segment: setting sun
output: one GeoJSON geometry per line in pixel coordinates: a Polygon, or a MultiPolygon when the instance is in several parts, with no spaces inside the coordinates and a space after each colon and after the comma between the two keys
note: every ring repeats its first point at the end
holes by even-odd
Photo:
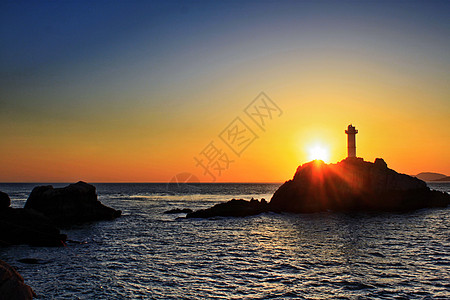
{"type": "Polygon", "coordinates": [[[329,162],[330,154],[329,148],[321,144],[314,144],[308,148],[308,160],[321,160],[325,162],[329,162]]]}

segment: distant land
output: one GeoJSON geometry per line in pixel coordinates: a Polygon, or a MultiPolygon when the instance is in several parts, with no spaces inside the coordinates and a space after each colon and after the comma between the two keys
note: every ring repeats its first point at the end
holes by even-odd
{"type": "Polygon", "coordinates": [[[450,176],[447,176],[445,177],[439,179],[433,180],[431,181],[438,182],[450,182],[450,176]]]}
{"type": "Polygon", "coordinates": [[[413,176],[424,181],[450,181],[450,176],[448,176],[444,174],[429,172],[423,172],[413,176]]]}

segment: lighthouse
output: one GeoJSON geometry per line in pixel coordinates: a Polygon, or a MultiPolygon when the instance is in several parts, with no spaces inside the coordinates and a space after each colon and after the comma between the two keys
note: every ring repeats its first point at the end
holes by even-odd
{"type": "Polygon", "coordinates": [[[356,157],[356,145],[355,136],[358,132],[355,127],[350,124],[345,132],[348,136],[348,157],[356,157]]]}

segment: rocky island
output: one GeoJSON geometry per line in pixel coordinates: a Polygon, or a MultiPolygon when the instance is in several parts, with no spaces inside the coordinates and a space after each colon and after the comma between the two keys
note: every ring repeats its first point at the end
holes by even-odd
{"type": "Polygon", "coordinates": [[[404,174],[400,174],[389,168],[382,158],[377,158],[374,163],[365,161],[361,158],[349,157],[336,164],[326,164],[321,161],[315,161],[299,166],[292,180],[285,182],[274,194],[269,205],[277,210],[296,213],[304,213],[326,211],[404,211],[430,207],[444,207],[450,204],[450,195],[442,192],[430,190],[424,181],[404,174]]]}
{"type": "Polygon", "coordinates": [[[299,166],[292,179],[287,181],[279,187],[272,197],[269,203],[256,201],[234,200],[219,204],[211,208],[187,214],[187,218],[219,216],[240,216],[253,215],[265,212],[310,213],[328,211],[344,212],[369,211],[400,212],[433,207],[447,207],[450,203],[450,194],[438,191],[430,190],[426,183],[420,179],[399,173],[389,168],[383,159],[377,158],[373,163],[356,156],[355,134],[359,132],[350,124],[346,132],[348,139],[348,157],[335,164],[327,164],[320,160],[315,160],[299,166]]]}
{"type": "Polygon", "coordinates": [[[81,181],[62,188],[54,188],[50,185],[44,186],[38,186],[33,189],[26,203],[24,208],[34,210],[40,212],[59,226],[64,226],[94,221],[115,219],[121,215],[121,211],[103,205],[98,199],[95,186],[81,181]]]}
{"type": "Polygon", "coordinates": [[[61,227],[95,221],[115,219],[121,215],[121,211],[103,205],[98,199],[95,186],[91,185],[81,181],[62,188],[53,188],[53,186],[39,186],[35,187],[28,198],[24,208],[14,208],[10,207],[11,201],[9,197],[6,193],[0,192],[0,246],[6,246],[18,244],[27,244],[35,246],[64,246],[67,239],[66,235],[60,233],[59,227],[61,227]]]}
{"type": "Polygon", "coordinates": [[[377,158],[373,163],[365,161],[361,158],[355,158],[349,157],[336,164],[326,164],[322,161],[316,160],[299,166],[293,178],[280,186],[268,203],[261,201],[232,200],[228,202],[218,204],[211,208],[187,214],[187,218],[222,216],[243,216],[254,215],[264,212],[310,213],[328,211],[344,212],[369,211],[399,212],[434,207],[447,207],[450,203],[450,194],[438,191],[430,190],[424,181],[389,169],[383,159],[377,158]]]}

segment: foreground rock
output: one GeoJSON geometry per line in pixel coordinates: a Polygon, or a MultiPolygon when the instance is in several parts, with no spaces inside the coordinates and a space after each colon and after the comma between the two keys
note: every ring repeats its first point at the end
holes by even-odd
{"type": "Polygon", "coordinates": [[[307,213],[331,210],[336,211],[404,211],[430,207],[445,207],[450,204],[450,194],[430,190],[422,180],[404,174],[400,174],[388,168],[383,159],[376,159],[374,163],[367,162],[360,158],[347,158],[336,164],[326,164],[321,161],[315,161],[299,166],[292,180],[285,182],[274,194],[270,203],[271,209],[288,212],[299,213],[307,213]]]}
{"type": "Polygon", "coordinates": [[[27,244],[35,246],[63,246],[67,236],[60,233],[59,229],[47,218],[41,214],[33,210],[28,210],[17,208],[3,207],[0,210],[0,246],[6,246],[18,244],[27,244]]]}
{"type": "Polygon", "coordinates": [[[0,191],[0,211],[5,209],[9,207],[11,203],[11,201],[9,195],[5,193],[0,191]]]}
{"type": "Polygon", "coordinates": [[[100,220],[111,220],[121,216],[121,211],[105,206],[97,198],[96,187],[81,181],[63,188],[53,188],[53,186],[39,186],[34,188],[29,197],[25,205],[25,209],[33,209],[43,214],[58,225],[69,225],[100,220]]]}
{"type": "Polygon", "coordinates": [[[0,212],[0,246],[6,246],[20,244],[26,244],[34,246],[64,246],[67,237],[65,234],[61,234],[59,229],[47,218],[36,211],[18,208],[9,208],[0,212]]]}
{"type": "Polygon", "coordinates": [[[0,299],[9,299],[22,300],[31,299],[36,295],[30,287],[24,283],[24,279],[15,269],[3,261],[0,260],[0,299]]]}
{"type": "Polygon", "coordinates": [[[263,198],[260,203],[260,201],[253,199],[248,201],[241,199],[237,200],[233,199],[225,203],[221,203],[216,205],[211,208],[200,210],[187,214],[186,218],[206,218],[218,216],[229,217],[240,217],[260,214],[269,211],[269,206],[263,198]]]}

